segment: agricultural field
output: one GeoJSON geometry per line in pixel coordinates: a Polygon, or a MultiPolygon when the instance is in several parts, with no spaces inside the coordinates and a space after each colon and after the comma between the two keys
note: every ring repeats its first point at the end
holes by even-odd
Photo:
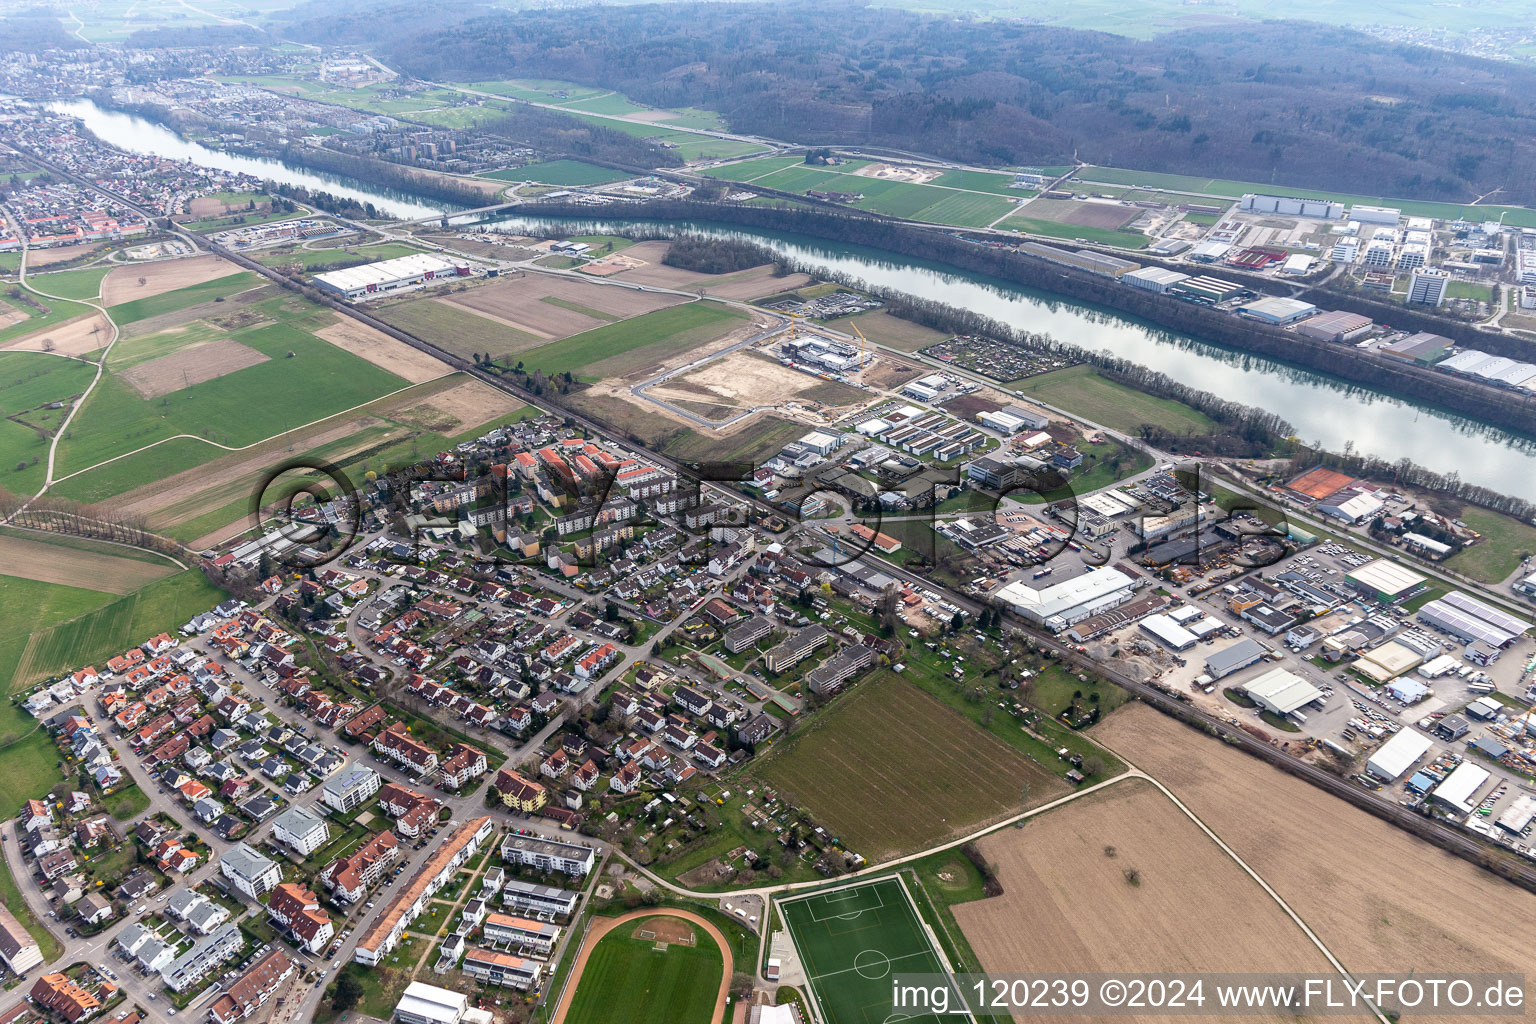
{"type": "Polygon", "coordinates": [[[119,512],[143,517],[150,528],[200,549],[246,528],[251,500],[270,466],[296,454],[335,464],[357,483],[371,470],[382,473],[417,463],[483,432],[488,424],[513,421],[533,413],[495,389],[460,375],[450,375],[398,393],[295,433],[279,437],[231,454],[197,441],[171,441],[65,481],[58,491],[80,500],[109,502],[119,512]],[[197,446],[186,453],[177,448],[182,444],[197,446]]]}
{"type": "Polygon", "coordinates": [[[722,953],[712,938],[695,925],[675,917],[659,916],[622,921],[601,937],[585,957],[575,993],[560,1020],[568,1024],[706,1024],[713,1019],[724,968],[722,953]]]}
{"type": "MultiPolygon", "coordinates": [[[[209,584],[198,569],[179,571],[121,597],[90,591],[100,597],[86,600],[78,588],[61,588],[75,593],[47,596],[75,614],[67,616],[59,614],[37,619],[10,676],[10,692],[56,674],[109,658],[161,631],[174,631],[193,615],[212,607],[225,597],[223,592],[209,584]],[[84,603],[93,606],[79,611],[84,603]]],[[[3,577],[8,587],[16,578],[3,577]]]]}
{"type": "MultiPolygon", "coordinates": [[[[104,590],[61,585],[0,572],[0,605],[9,609],[27,609],[27,614],[0,617],[0,693],[14,695],[27,685],[114,655],[155,633],[177,627],[188,618],[223,599],[223,593],[207,584],[200,572],[192,570],[163,578],[127,595],[117,596],[104,590]]],[[[9,700],[0,703],[0,755],[7,767],[0,785],[0,813],[13,816],[24,800],[46,791],[61,780],[57,753],[45,730],[9,700]]],[[[57,543],[62,558],[87,549],[121,551],[79,540],[49,537],[47,544],[57,543]]],[[[32,537],[31,532],[7,531],[2,539],[7,543],[17,535],[32,537]]],[[[114,563],[128,558],[113,555],[114,563]]]]}
{"type": "Polygon", "coordinates": [[[23,531],[6,531],[0,534],[0,564],[5,567],[6,575],[69,587],[95,590],[118,595],[128,594],[175,571],[173,564],[166,559],[131,557],[137,553],[134,549],[81,543],[77,545],[62,543],[67,538],[55,538],[48,534],[23,531]]]}
{"type": "Polygon", "coordinates": [[[1003,386],[1080,416],[1089,421],[1124,433],[1135,434],[1142,424],[1150,423],[1179,434],[1203,434],[1214,430],[1214,423],[1202,413],[1181,403],[1148,395],[1102,377],[1089,365],[1077,365],[1007,383],[1003,386]]]}
{"type": "MultiPolygon", "coordinates": [[[[1175,971],[1331,974],[1330,964],[1265,891],[1166,797],[1145,781],[1128,779],[1031,819],[1024,828],[998,831],[976,843],[981,855],[994,866],[1003,895],[952,907],[952,913],[985,971],[1006,973],[1028,962],[1031,971],[1089,973],[1175,971]]],[[[1262,1019],[1294,1019],[1278,1014],[1262,1019]]]]}
{"type": "Polygon", "coordinates": [[[462,308],[544,342],[551,342],[598,328],[615,321],[639,316],[683,302],[681,297],[632,290],[575,279],[542,274],[499,279],[484,285],[443,297],[440,301],[462,308]]]}
{"type": "Polygon", "coordinates": [[[628,179],[634,175],[602,166],[571,160],[557,160],[535,163],[519,168],[508,169],[484,173],[483,177],[505,182],[532,182],[560,186],[584,186],[610,183],[628,179]]]}
{"type": "Polygon", "coordinates": [[[808,811],[851,849],[874,863],[902,852],[935,844],[1020,811],[1026,782],[1032,803],[1061,793],[1061,785],[1024,756],[893,673],[882,671],[833,703],[814,720],[802,724],[750,773],[808,811]]]}
{"type": "Polygon", "coordinates": [[[708,170],[711,176],[802,194],[808,190],[859,193],[865,198],[852,203],[853,207],[892,216],[935,223],[975,227],[986,227],[1014,210],[1016,201],[1029,193],[1006,189],[1012,175],[953,171],[924,184],[853,173],[868,165],[861,160],[831,167],[805,165],[803,160],[785,157],[751,160],[708,170]]]}
{"type": "MultiPolygon", "coordinates": [[[[44,298],[24,291],[16,299],[9,296],[0,297],[0,347],[28,347],[28,342],[46,331],[53,333],[72,320],[89,316],[92,312],[91,308],[75,301],[44,298]]],[[[59,351],[70,351],[60,344],[59,351]]]]}
{"type": "MultiPolygon", "coordinates": [[[[1354,973],[1402,971],[1404,963],[1435,963],[1441,971],[1525,972],[1536,959],[1536,934],[1525,928],[1489,928],[1478,915],[1445,914],[1423,900],[1424,891],[1456,892],[1471,906],[1494,907],[1514,921],[1536,914],[1536,896],[1504,881],[1473,864],[1438,849],[1325,792],[1142,705],[1133,703],[1116,711],[1092,730],[1095,737],[1162,782],[1271,886],[1354,973]],[[1380,870],[1385,864],[1412,864],[1416,885],[1404,886],[1396,873],[1380,870]]],[[[1533,995],[1528,977],[1526,999],[1533,995]]]]}
{"type": "MultiPolygon", "coordinates": [[[[157,293],[147,285],[149,294],[142,298],[116,299],[108,292],[105,302],[113,319],[121,326],[232,296],[242,291],[260,286],[265,281],[254,273],[247,271],[236,272],[157,293]]],[[[103,287],[110,289],[114,283],[109,280],[103,287]]]]}
{"type": "Polygon", "coordinates": [[[876,1024],[896,1020],[919,1024],[940,1024],[944,1018],[936,1013],[909,1012],[894,1008],[891,977],[895,975],[939,975],[945,968],[900,877],[887,877],[777,901],[776,906],[790,936],[815,1001],[826,1024],[876,1024]]]}
{"type": "Polygon", "coordinates": [[[1024,198],[1033,194],[1030,189],[1012,187],[1014,176],[1009,173],[998,173],[964,170],[950,170],[940,175],[929,184],[936,186],[956,188],[979,192],[988,192],[1014,198],[1024,198]]]}
{"type": "Polygon", "coordinates": [[[996,226],[1001,229],[1070,240],[1081,238],[1086,242],[1135,249],[1145,248],[1149,242],[1148,236],[1136,232],[1108,229],[1078,224],[1068,224],[1048,219],[1040,219],[1028,216],[1026,206],[1025,211],[1011,215],[996,226]]]}
{"type": "Polygon", "coordinates": [[[497,361],[510,362],[517,353],[545,344],[544,339],[478,314],[445,299],[421,298],[376,309],[373,315],[446,351],[463,358],[472,358],[476,354],[488,354],[497,361]]]}
{"type": "Polygon", "coordinates": [[[951,335],[945,332],[940,332],[883,311],[877,311],[859,314],[848,319],[847,323],[856,325],[871,342],[910,353],[948,339],[951,335]]]}
{"type": "MultiPolygon", "coordinates": [[[[59,446],[59,473],[69,475],[159,442],[176,445],[162,457],[161,476],[207,461],[212,446],[243,447],[370,401],[406,385],[406,380],[314,334],[336,324],[335,314],[281,295],[240,308],[249,325],[218,330],[213,325],[185,323],[169,330],[144,334],[119,343],[123,351],[114,350],[114,366],[90,395],[59,446]],[[213,367],[221,373],[207,380],[193,381],[201,344],[224,339],[263,357],[252,365],[236,366],[255,357],[248,356],[213,367]],[[157,366],[155,396],[147,399],[123,370],[157,366]],[[135,367],[126,365],[142,356],[152,357],[135,367]]],[[[177,309],[190,291],[204,297],[224,293],[229,277],[127,303],[138,308],[177,309]]],[[[157,478],[124,479],[122,490],[157,478]]],[[[220,351],[236,353],[226,345],[220,351]]]]}
{"type": "Polygon", "coordinates": [[[48,448],[68,409],[69,403],[89,386],[95,370],[86,364],[41,354],[21,352],[0,353],[0,412],[5,418],[0,420],[0,487],[15,494],[34,494],[44,481],[48,448]],[[56,403],[64,403],[58,408],[48,408],[56,403]]]}
{"type": "Polygon", "coordinates": [[[583,380],[593,381],[611,377],[622,377],[656,365],[669,358],[702,346],[747,323],[746,315],[728,307],[706,301],[670,307],[597,328],[522,353],[519,358],[529,370],[537,369],[550,376],[569,372],[583,380]]]}
{"type": "Polygon", "coordinates": [[[613,276],[624,281],[697,292],[720,298],[749,301],[759,299],[768,294],[810,285],[812,278],[803,274],[791,274],[781,277],[775,276],[775,267],[770,264],[725,274],[708,274],[667,265],[662,262],[670,246],[666,241],[649,241],[630,245],[624,253],[627,258],[642,262],[642,266],[621,271],[613,276]]]}
{"type": "Polygon", "coordinates": [[[648,394],[674,403],[699,402],[718,407],[728,413],[758,406],[798,401],[840,406],[857,404],[868,399],[865,392],[843,384],[825,381],[783,366],[777,361],[752,351],[738,351],[668,380],[649,389],[648,394]]]}

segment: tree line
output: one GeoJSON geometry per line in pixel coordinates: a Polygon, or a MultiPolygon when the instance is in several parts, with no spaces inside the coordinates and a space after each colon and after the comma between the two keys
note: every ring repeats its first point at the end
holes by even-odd
{"type": "Polygon", "coordinates": [[[14,526],[132,546],[169,555],[179,559],[185,557],[187,551],[180,543],[150,531],[144,517],[110,508],[91,506],[51,495],[27,499],[0,488],[0,517],[14,526]]]}
{"type": "MultiPolygon", "coordinates": [[[[978,243],[954,232],[918,227],[852,211],[667,200],[648,202],[643,211],[648,219],[710,221],[770,231],[793,233],[894,252],[907,257],[937,262],[1122,313],[1164,329],[1238,351],[1254,353],[1277,362],[1314,370],[1360,389],[1398,396],[1530,437],[1536,437],[1536,396],[1489,386],[1232,315],[1223,311],[1118,284],[1103,276],[1046,261],[1001,244],[978,243]]],[[[590,209],[572,205],[536,204],[523,211],[537,218],[590,218],[590,209]]]]}

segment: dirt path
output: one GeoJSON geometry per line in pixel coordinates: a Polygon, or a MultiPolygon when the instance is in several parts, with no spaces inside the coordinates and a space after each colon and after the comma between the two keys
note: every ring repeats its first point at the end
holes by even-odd
{"type": "Polygon", "coordinates": [[[616,917],[595,919],[583,943],[569,977],[559,1005],[552,1018],[551,1024],[564,1024],[590,955],[600,939],[627,922],[658,916],[681,918],[697,926],[712,938],[722,953],[723,970],[711,1024],[723,1024],[730,984],[733,973],[733,959],[730,947],[719,929],[701,916],[690,912],[672,908],[653,908],[632,911],[616,917]]]}

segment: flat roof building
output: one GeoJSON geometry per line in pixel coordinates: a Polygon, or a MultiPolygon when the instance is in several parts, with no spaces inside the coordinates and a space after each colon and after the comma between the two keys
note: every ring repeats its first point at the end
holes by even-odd
{"type": "Polygon", "coordinates": [[[1494,649],[1505,649],[1529,628],[1529,624],[1460,591],[1453,591],[1444,597],[1425,604],[1419,611],[1419,620],[1453,635],[1470,645],[1480,642],[1494,649]]]}
{"type": "Polygon", "coordinates": [[[412,982],[406,988],[393,1013],[393,1019],[401,1024],[460,1024],[468,1008],[467,995],[420,982],[412,982]]]}
{"type": "Polygon", "coordinates": [[[1381,601],[1394,602],[1411,594],[1424,584],[1426,577],[1397,563],[1384,559],[1378,559],[1345,572],[1345,580],[1358,590],[1381,601]]]}
{"type": "Polygon", "coordinates": [[[569,875],[580,876],[591,870],[595,860],[595,852],[593,848],[564,842],[523,835],[509,834],[502,843],[501,854],[503,861],[512,864],[533,866],[543,871],[556,870],[569,875]]]}
{"type": "Polygon", "coordinates": [[[1166,293],[1172,286],[1189,279],[1189,275],[1159,267],[1148,267],[1122,275],[1120,279],[1123,284],[1160,294],[1166,293]]]}
{"type": "Polygon", "coordinates": [[[1093,570],[1074,578],[1040,588],[1034,587],[1026,580],[1016,580],[999,589],[994,595],[1026,620],[1057,632],[1090,616],[1117,606],[1131,599],[1136,584],[1133,579],[1116,569],[1106,567],[1093,570]]]}
{"type": "Polygon", "coordinates": [[[1310,317],[1317,312],[1317,307],[1310,303],[1287,297],[1269,296],[1238,306],[1237,313],[1275,325],[1287,325],[1310,317]]]}
{"type": "Polygon", "coordinates": [[[1360,314],[1344,311],[1325,311],[1300,323],[1296,326],[1296,333],[1328,342],[1343,342],[1350,341],[1370,331],[1374,325],[1371,318],[1360,314]]]}
{"type": "Polygon", "coordinates": [[[312,279],[321,290],[349,300],[372,298],[426,282],[468,276],[471,266],[463,260],[454,260],[435,253],[416,253],[382,261],[318,274],[312,279]]]}

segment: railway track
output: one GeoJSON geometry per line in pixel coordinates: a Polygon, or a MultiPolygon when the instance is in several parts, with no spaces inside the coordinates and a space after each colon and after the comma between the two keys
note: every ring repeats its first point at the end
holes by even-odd
{"type": "MultiPolygon", "coordinates": [[[[1536,893],[1536,864],[1519,858],[1517,854],[1447,824],[1423,816],[1353,782],[1298,759],[1163,690],[1095,662],[1001,608],[1010,626],[1074,670],[1096,674],[1131,692],[1148,705],[1220,739],[1359,808],[1529,890],[1536,893]]],[[[548,395],[536,396],[522,387],[354,307],[301,287],[271,268],[213,242],[201,234],[173,226],[172,231],[226,259],[431,356],[523,402],[557,412],[598,435],[614,435],[614,429],[589,418],[548,395]]],[[[651,450],[634,437],[625,437],[626,444],[683,478],[693,479],[773,515],[784,515],[783,510],[759,498],[699,478],[700,467],[651,450]]],[[[883,570],[897,578],[944,594],[952,603],[975,616],[986,604],[934,582],[868,551],[859,556],[879,562],[883,570]]],[[[34,160],[84,187],[96,190],[153,220],[155,216],[123,196],[29,154],[34,160]]]]}

